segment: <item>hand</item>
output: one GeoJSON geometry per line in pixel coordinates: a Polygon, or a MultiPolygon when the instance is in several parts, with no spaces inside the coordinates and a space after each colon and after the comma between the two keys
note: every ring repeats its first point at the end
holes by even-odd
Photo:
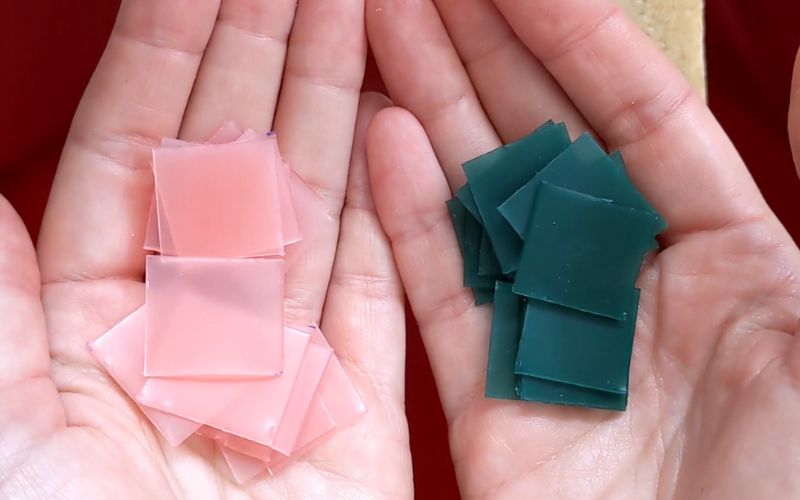
{"type": "MultiPolygon", "coordinates": [[[[431,1],[367,0],[367,33],[396,107],[379,112],[369,129],[367,144],[371,180],[381,222],[392,243],[398,267],[430,359],[450,429],[451,447],[462,494],[469,499],[570,498],[581,499],[712,498],[733,499],[796,498],[800,493],[797,459],[800,454],[800,341],[796,338],[800,308],[800,252],[760,195],[743,162],[710,112],[676,69],[610,0],[439,0],[431,1]],[[491,308],[473,306],[472,293],[462,287],[461,258],[444,203],[464,181],[461,163],[526,135],[549,118],[566,123],[574,136],[590,129],[612,149],[622,148],[633,181],[671,225],[659,252],[640,274],[642,297],[632,364],[629,409],[620,413],[483,399],[491,308]]],[[[794,105],[795,125],[800,124],[800,106],[794,105]]]]}
{"type": "Polygon", "coordinates": [[[387,101],[371,94],[359,101],[366,54],[362,0],[305,0],[295,9],[297,1],[219,0],[125,0],[105,54],[83,99],[65,148],[42,229],[39,252],[42,288],[34,251],[19,219],[5,201],[0,206],[0,455],[0,498],[148,499],[187,498],[404,498],[412,496],[410,456],[404,409],[404,296],[388,245],[372,206],[363,145],[368,121],[387,101]],[[278,475],[239,487],[211,443],[195,437],[174,449],[159,437],[134,405],[98,365],[85,347],[144,302],[144,253],[142,246],[153,183],[149,165],[150,151],[164,136],[203,141],[227,118],[263,133],[276,128],[284,157],[326,198],[333,214],[341,217],[340,230],[324,235],[287,277],[287,314],[296,321],[318,321],[370,410],[364,419],[278,475]]]}

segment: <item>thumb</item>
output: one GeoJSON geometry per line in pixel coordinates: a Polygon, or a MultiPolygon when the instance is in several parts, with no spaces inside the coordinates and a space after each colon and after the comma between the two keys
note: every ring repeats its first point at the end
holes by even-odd
{"type": "Polygon", "coordinates": [[[50,361],[44,315],[40,295],[40,276],[35,250],[24,224],[7,200],[0,195],[0,455],[3,466],[0,470],[0,485],[6,480],[5,473],[14,471],[24,460],[23,452],[64,422],[63,409],[56,389],[50,377],[50,361]]]}

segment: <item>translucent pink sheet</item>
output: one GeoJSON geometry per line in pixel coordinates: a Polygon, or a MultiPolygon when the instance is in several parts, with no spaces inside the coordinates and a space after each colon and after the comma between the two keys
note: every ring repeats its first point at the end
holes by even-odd
{"type": "Polygon", "coordinates": [[[147,331],[145,346],[145,375],[151,377],[207,378],[212,377],[273,377],[283,370],[283,261],[267,259],[212,259],[148,256],[146,270],[147,331]]]}
{"type": "MultiPolygon", "coordinates": [[[[89,346],[93,354],[126,393],[133,399],[141,391],[147,380],[143,375],[145,331],[145,306],[142,306],[89,346]]],[[[177,446],[196,431],[201,424],[155,409],[139,405],[142,411],[172,446],[177,446]]]]}
{"type": "Polygon", "coordinates": [[[162,254],[147,258],[146,304],[90,345],[94,355],[171,444],[177,446],[193,433],[217,443],[238,482],[244,482],[269,469],[273,474],[351,424],[365,412],[364,404],[317,326],[283,325],[284,275],[290,266],[301,259],[323,233],[336,229],[324,200],[281,158],[276,135],[245,131],[228,121],[204,144],[166,138],[153,154],[155,187],[144,247],[162,254]]]}
{"type": "Polygon", "coordinates": [[[161,253],[167,255],[226,258],[283,255],[283,245],[277,171],[280,167],[267,159],[273,156],[274,140],[265,137],[217,145],[200,145],[188,147],[159,148],[154,150],[153,165],[156,186],[158,221],[168,220],[174,246],[169,248],[161,233],[161,253]]]}

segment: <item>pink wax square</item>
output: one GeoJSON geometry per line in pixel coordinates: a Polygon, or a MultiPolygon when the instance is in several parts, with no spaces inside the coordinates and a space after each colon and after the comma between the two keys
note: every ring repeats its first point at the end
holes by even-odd
{"type": "Polygon", "coordinates": [[[152,377],[207,378],[212,377],[273,377],[283,370],[283,264],[281,260],[265,259],[212,259],[148,256],[146,270],[146,298],[147,302],[145,356],[145,376],[152,377]]]}
{"type": "Polygon", "coordinates": [[[197,432],[197,434],[212,440],[218,444],[227,448],[254,458],[267,463],[274,452],[272,448],[219,430],[209,426],[202,426],[197,432]]]}
{"type": "Polygon", "coordinates": [[[259,134],[252,129],[248,129],[237,139],[241,141],[266,138],[270,142],[272,153],[272,160],[276,168],[279,198],[281,210],[283,245],[287,245],[298,242],[302,239],[302,234],[298,225],[295,209],[292,200],[289,181],[291,177],[292,173],[291,167],[282,160],[277,141],[277,135],[273,133],[264,136],[259,134]]]}
{"type": "Polygon", "coordinates": [[[312,413],[308,423],[308,429],[304,429],[298,442],[299,447],[288,457],[277,454],[273,455],[268,465],[270,471],[274,474],[295,460],[312,451],[339,432],[353,425],[366,411],[364,404],[337,358],[333,356],[330,360],[318,388],[318,393],[336,426],[326,429],[327,423],[321,415],[312,413]]]}
{"type": "Polygon", "coordinates": [[[300,367],[309,342],[309,335],[286,328],[284,343],[284,370],[280,377],[253,381],[249,380],[209,381],[149,378],[137,399],[140,403],[190,419],[231,434],[271,447],[295,385],[300,367]]]}
{"type": "MultiPolygon", "coordinates": [[[[144,249],[159,252],[161,251],[159,232],[159,225],[157,207],[154,195],[151,205],[148,220],[144,249]]],[[[221,144],[237,140],[244,133],[236,124],[231,121],[226,121],[212,136],[207,142],[207,144],[221,144]]],[[[164,138],[161,144],[162,147],[181,147],[195,144],[190,142],[176,139],[164,138]]],[[[171,247],[174,247],[174,243],[170,243],[171,247]]]]}
{"type": "MultiPolygon", "coordinates": [[[[146,379],[143,374],[145,330],[145,306],[142,306],[94,342],[89,345],[93,354],[131,399],[140,392],[146,383],[146,379]]],[[[171,445],[177,446],[197,430],[201,424],[147,406],[139,405],[141,410],[171,445]]]]}
{"type": "Polygon", "coordinates": [[[272,445],[273,449],[285,455],[289,455],[294,451],[296,442],[301,431],[305,418],[333,352],[329,347],[311,342],[308,347],[301,365],[296,383],[279,427],[277,435],[272,445]]]}
{"type": "Polygon", "coordinates": [[[217,145],[203,145],[159,148],[154,150],[153,155],[159,225],[168,219],[175,248],[169,248],[161,235],[161,252],[166,255],[227,258],[283,255],[283,247],[277,169],[270,139],[265,137],[256,139],[217,145]]]}
{"type": "MultiPolygon", "coordinates": [[[[276,452],[267,460],[263,460],[248,454],[220,445],[220,449],[237,482],[241,484],[246,482],[265,471],[271,463],[280,464],[290,463],[287,457],[276,452]]],[[[335,427],[335,423],[326,408],[320,396],[316,394],[313,399],[303,423],[301,434],[297,442],[299,446],[304,446],[335,427]]]]}
{"type": "Polygon", "coordinates": [[[219,448],[231,471],[233,476],[237,483],[244,484],[257,476],[267,470],[267,463],[259,459],[231,449],[219,444],[219,448]]]}
{"type": "MultiPolygon", "coordinates": [[[[302,235],[302,240],[285,246],[285,253],[286,271],[297,261],[300,256],[306,252],[323,233],[335,226],[335,221],[330,217],[326,201],[297,174],[292,171],[289,178],[289,191],[296,216],[299,229],[302,235]]],[[[290,169],[287,164],[285,168],[290,169]]]]}
{"type": "Polygon", "coordinates": [[[235,122],[228,120],[221,125],[219,129],[208,139],[207,144],[221,144],[236,141],[243,133],[243,131],[235,122]]]}

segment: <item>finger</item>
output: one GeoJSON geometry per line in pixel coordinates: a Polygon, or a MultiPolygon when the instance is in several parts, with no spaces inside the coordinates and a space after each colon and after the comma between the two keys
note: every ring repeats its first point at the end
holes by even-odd
{"type": "Polygon", "coordinates": [[[375,58],[393,101],[398,106],[404,107],[417,117],[426,130],[452,188],[456,189],[464,184],[463,163],[500,146],[501,141],[488,118],[431,0],[408,2],[401,0],[367,0],[367,28],[375,58]]]}
{"type": "Polygon", "coordinates": [[[40,294],[40,275],[34,248],[24,224],[5,198],[0,196],[0,403],[0,497],[7,497],[5,493],[28,491],[32,477],[22,473],[34,469],[24,466],[30,451],[52,436],[53,431],[65,426],[64,409],[58,392],[50,376],[50,358],[48,352],[47,332],[40,294]]]}
{"type": "Polygon", "coordinates": [[[175,0],[125,0],[105,52],[89,85],[76,115],[64,149],[43,223],[39,244],[43,280],[47,282],[108,277],[141,279],[145,261],[142,247],[147,216],[152,195],[152,176],[149,165],[151,150],[165,136],[176,136],[200,61],[217,14],[219,0],[198,0],[188,8],[186,2],[175,0]]]}
{"type": "Polygon", "coordinates": [[[222,0],[218,18],[202,61],[181,129],[181,138],[194,141],[204,141],[227,120],[231,120],[246,129],[250,128],[263,133],[271,130],[283,73],[289,34],[292,28],[297,0],[279,0],[268,2],[257,0],[222,0]]]}
{"type": "Polygon", "coordinates": [[[794,158],[795,165],[799,176],[800,174],[800,53],[799,51],[795,63],[792,84],[789,115],[789,135],[794,158]]]}
{"type": "Polygon", "coordinates": [[[50,369],[46,332],[40,296],[40,280],[36,254],[24,224],[8,202],[0,195],[0,269],[0,318],[4,318],[0,322],[0,388],[35,378],[48,378],[50,369]]]}
{"type": "Polygon", "coordinates": [[[631,178],[669,222],[671,240],[684,234],[732,225],[756,218],[770,216],[770,212],[737,152],[705,104],[677,69],[658,48],[622,11],[614,0],[593,0],[535,1],[494,0],[518,36],[554,76],[593,128],[611,149],[621,148],[629,166],[631,178]]]}
{"type": "Polygon", "coordinates": [[[340,237],[323,319],[323,329],[339,357],[351,364],[358,375],[369,378],[369,385],[394,401],[403,401],[405,352],[404,297],[388,239],[380,225],[371,194],[367,169],[365,143],[367,127],[373,116],[380,110],[390,105],[388,99],[378,94],[363,94],[361,103],[345,204],[342,213],[340,237]]]}
{"type": "Polygon", "coordinates": [[[462,410],[481,389],[485,375],[485,361],[488,355],[488,339],[490,310],[475,307],[473,294],[463,287],[461,279],[463,264],[445,203],[450,196],[448,186],[423,128],[410,113],[398,107],[381,112],[373,121],[368,132],[367,147],[370,179],[380,221],[390,240],[400,274],[429,357],[445,413],[450,419],[462,410]]]}
{"type": "MultiPolygon", "coordinates": [[[[344,199],[360,93],[366,62],[366,35],[364,31],[364,0],[305,0],[299,3],[291,36],[281,94],[275,124],[282,153],[302,178],[327,200],[332,215],[338,218],[344,199]]],[[[338,231],[331,231],[321,237],[303,259],[292,267],[286,280],[287,315],[305,321],[319,321],[335,253],[338,231]]]]}
{"type": "Polygon", "coordinates": [[[491,0],[434,0],[439,13],[487,113],[503,141],[507,143],[520,139],[548,120],[565,123],[574,138],[588,130],[588,125],[558,83],[517,37],[491,0]]]}
{"type": "MultiPolygon", "coordinates": [[[[378,94],[364,94],[361,101],[346,198],[341,221],[341,234],[321,327],[369,410],[360,426],[370,429],[370,441],[353,455],[353,459],[363,463],[376,464],[376,472],[366,486],[377,491],[405,492],[400,497],[409,497],[412,473],[408,453],[408,433],[404,410],[405,327],[404,294],[389,242],[378,219],[370,191],[366,160],[365,137],[368,123],[379,110],[389,105],[389,100],[378,94]],[[387,456],[394,457],[391,461],[382,460],[387,456]]],[[[325,447],[321,453],[337,453],[337,457],[346,456],[334,447],[325,447]]],[[[352,451],[352,439],[347,439],[345,445],[352,451]]]]}

